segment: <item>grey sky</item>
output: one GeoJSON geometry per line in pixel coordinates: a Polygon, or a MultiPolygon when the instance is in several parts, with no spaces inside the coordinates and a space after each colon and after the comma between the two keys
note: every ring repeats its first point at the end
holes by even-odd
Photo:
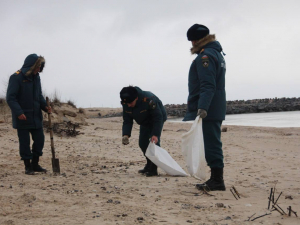
{"type": "Polygon", "coordinates": [[[216,35],[226,54],[225,59],[227,64],[226,83],[227,100],[284,97],[299,97],[300,79],[296,79],[300,70],[299,41],[300,1],[277,1],[258,0],[240,1],[162,0],[140,1],[136,0],[102,1],[76,1],[50,0],[28,1],[0,0],[0,23],[1,31],[0,52],[1,62],[0,85],[1,95],[5,90],[4,81],[21,67],[26,56],[32,53],[43,55],[46,60],[46,67],[41,76],[44,91],[50,95],[56,89],[64,100],[73,100],[80,107],[120,107],[119,93],[122,87],[132,84],[156,94],[165,103],[181,104],[186,102],[188,91],[187,81],[190,64],[195,57],[190,54],[189,50],[191,46],[186,37],[186,30],[195,23],[203,24],[210,28],[211,33],[216,35]]]}

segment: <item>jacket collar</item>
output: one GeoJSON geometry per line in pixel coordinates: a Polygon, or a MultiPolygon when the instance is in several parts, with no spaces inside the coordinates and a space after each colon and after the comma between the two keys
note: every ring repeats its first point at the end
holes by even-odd
{"type": "Polygon", "coordinates": [[[201,50],[202,50],[204,46],[211,42],[216,41],[215,35],[214,34],[212,35],[208,35],[205,37],[201,39],[196,42],[195,46],[193,46],[190,50],[192,55],[193,54],[199,54],[201,50]]]}
{"type": "Polygon", "coordinates": [[[143,97],[143,92],[139,87],[135,86],[136,90],[137,88],[138,95],[138,99],[136,103],[136,107],[140,105],[142,101],[143,97]]]}
{"type": "Polygon", "coordinates": [[[24,78],[25,79],[29,81],[32,81],[36,79],[37,77],[38,75],[39,77],[39,73],[38,73],[34,75],[33,74],[25,75],[22,73],[22,74],[24,78]]]}

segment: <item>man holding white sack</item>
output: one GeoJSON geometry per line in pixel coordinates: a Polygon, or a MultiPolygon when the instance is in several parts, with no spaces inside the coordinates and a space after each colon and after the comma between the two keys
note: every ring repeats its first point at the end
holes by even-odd
{"type": "Polygon", "coordinates": [[[200,116],[203,120],[203,133],[205,152],[205,157],[208,165],[211,169],[211,175],[210,179],[202,184],[197,184],[196,187],[200,190],[223,191],[226,190],[223,178],[223,167],[224,169],[221,135],[221,125],[223,120],[225,120],[226,108],[225,78],[226,68],[226,63],[221,53],[222,49],[220,43],[216,40],[215,35],[211,35],[208,28],[204,25],[194,24],[187,32],[187,39],[192,42],[191,54],[197,54],[197,55],[190,68],[188,82],[189,92],[187,108],[187,112],[183,121],[195,120],[196,116],[200,116]]]}
{"type": "MultiPolygon", "coordinates": [[[[123,116],[122,139],[122,143],[125,145],[129,144],[129,138],[131,137],[131,133],[134,119],[140,126],[139,145],[144,155],[145,155],[148,146],[150,141],[160,146],[160,138],[164,122],[166,121],[167,115],[164,107],[160,99],[152,93],[147,91],[143,91],[138,87],[129,86],[123,88],[120,93],[121,103],[123,107],[123,116]]],[[[157,166],[150,160],[146,156],[147,162],[144,169],[138,171],[138,172],[147,176],[157,176],[157,166]]]]}

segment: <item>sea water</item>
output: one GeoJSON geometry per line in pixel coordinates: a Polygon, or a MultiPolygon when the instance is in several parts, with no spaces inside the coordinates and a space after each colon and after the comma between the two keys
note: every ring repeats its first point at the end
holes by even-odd
{"type": "MultiPolygon", "coordinates": [[[[226,115],[225,121],[221,124],[226,125],[231,125],[248,126],[271,127],[300,127],[300,111],[289,111],[287,112],[276,112],[262,113],[240,114],[236,114],[226,115]]],[[[182,118],[178,118],[174,119],[170,119],[167,121],[178,122],[182,122],[182,118]]],[[[188,122],[192,122],[194,121],[190,121],[188,122]]]]}

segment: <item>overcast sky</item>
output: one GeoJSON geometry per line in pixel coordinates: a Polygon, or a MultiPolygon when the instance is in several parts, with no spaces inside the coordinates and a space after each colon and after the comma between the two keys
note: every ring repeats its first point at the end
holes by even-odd
{"type": "Polygon", "coordinates": [[[154,93],[166,104],[177,104],[186,103],[188,92],[188,73],[190,65],[195,56],[190,54],[191,43],[187,41],[186,30],[195,23],[206,25],[221,44],[226,54],[225,58],[227,66],[226,79],[227,100],[285,97],[300,97],[300,79],[298,78],[300,69],[300,25],[300,1],[258,0],[211,1],[193,0],[109,0],[47,0],[32,1],[28,0],[0,0],[0,23],[1,33],[0,50],[1,64],[0,83],[0,94],[5,93],[5,83],[11,74],[20,69],[27,55],[33,53],[44,56],[46,60],[46,66],[41,78],[44,91],[50,96],[56,89],[63,100],[73,100],[78,107],[120,107],[119,93],[123,86],[134,85],[154,93]]]}

